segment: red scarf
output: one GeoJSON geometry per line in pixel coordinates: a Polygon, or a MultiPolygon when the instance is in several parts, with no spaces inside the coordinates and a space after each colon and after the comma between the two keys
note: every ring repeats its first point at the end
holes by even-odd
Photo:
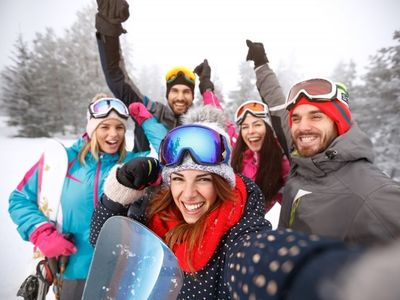
{"type": "MultiPolygon", "coordinates": [[[[182,270],[186,272],[199,271],[206,265],[213,255],[216,249],[219,245],[221,239],[224,234],[235,225],[236,225],[242,216],[244,211],[247,198],[246,186],[240,177],[236,175],[235,199],[224,200],[220,206],[209,214],[206,219],[204,236],[202,240],[197,242],[192,253],[187,253],[187,243],[175,244],[172,250],[177,257],[182,270]],[[189,268],[186,255],[191,255],[192,262],[194,270],[189,268]]],[[[147,226],[159,236],[165,240],[165,234],[183,221],[177,219],[171,208],[167,214],[172,217],[168,220],[162,220],[158,214],[153,217],[147,226]]]]}

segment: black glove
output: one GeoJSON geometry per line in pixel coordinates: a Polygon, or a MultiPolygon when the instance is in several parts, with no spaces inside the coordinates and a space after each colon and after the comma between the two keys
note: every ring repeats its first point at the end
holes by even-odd
{"type": "Polygon", "coordinates": [[[131,160],[126,163],[120,168],[116,171],[116,177],[119,183],[127,187],[132,188],[137,190],[141,190],[155,182],[158,178],[160,171],[160,167],[159,162],[157,159],[149,157],[139,157],[131,160]]]}
{"type": "Polygon", "coordinates": [[[194,71],[199,77],[200,81],[199,88],[202,95],[205,91],[209,90],[213,91],[214,90],[214,86],[211,80],[210,81],[211,73],[211,69],[206,58],[205,60],[195,68],[194,71]]]}
{"type": "Polygon", "coordinates": [[[254,61],[254,67],[256,68],[260,66],[269,62],[268,58],[267,58],[263,44],[257,42],[253,43],[252,41],[246,39],[246,43],[249,49],[247,54],[246,61],[250,60],[254,61]]]}
{"type": "Polygon", "coordinates": [[[126,30],[122,27],[121,23],[127,20],[129,16],[129,4],[124,0],[97,0],[98,6],[98,12],[96,15],[95,26],[97,31],[107,36],[118,36],[123,33],[126,33],[126,30]]]}

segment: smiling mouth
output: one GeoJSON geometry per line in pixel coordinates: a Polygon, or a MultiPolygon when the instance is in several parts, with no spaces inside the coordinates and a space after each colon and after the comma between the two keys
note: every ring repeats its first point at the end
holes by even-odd
{"type": "Polygon", "coordinates": [[[261,140],[261,138],[257,137],[251,137],[253,138],[248,138],[248,141],[252,143],[253,143],[257,142],[261,140]]]}
{"type": "Polygon", "coordinates": [[[314,143],[317,139],[318,137],[315,135],[305,135],[303,136],[299,136],[298,139],[302,144],[309,144],[314,143]]]}
{"type": "Polygon", "coordinates": [[[203,202],[199,203],[191,204],[183,203],[183,205],[188,212],[194,212],[199,209],[203,206],[204,206],[205,202],[203,202]]]}

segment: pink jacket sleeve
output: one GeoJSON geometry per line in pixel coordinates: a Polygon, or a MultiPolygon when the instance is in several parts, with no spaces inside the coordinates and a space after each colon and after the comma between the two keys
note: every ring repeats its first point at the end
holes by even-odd
{"type": "MultiPolygon", "coordinates": [[[[207,91],[203,93],[203,101],[204,105],[211,105],[223,111],[219,98],[211,91],[207,91]]],[[[233,121],[226,117],[225,120],[225,124],[227,131],[227,132],[230,137],[230,143],[233,148],[237,140],[238,135],[236,131],[236,127],[233,121]]]]}

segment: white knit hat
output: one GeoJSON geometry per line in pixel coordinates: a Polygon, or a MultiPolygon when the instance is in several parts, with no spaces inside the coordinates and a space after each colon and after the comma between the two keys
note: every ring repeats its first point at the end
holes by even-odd
{"type": "Polygon", "coordinates": [[[89,111],[87,113],[87,122],[86,131],[90,139],[91,138],[92,138],[93,133],[100,124],[105,121],[111,119],[115,119],[119,121],[124,125],[125,129],[127,128],[127,122],[128,120],[121,117],[114,111],[112,110],[107,116],[100,118],[96,118],[92,117],[89,111]]]}
{"type": "MultiPolygon", "coordinates": [[[[225,138],[229,153],[232,153],[232,149],[229,143],[230,139],[229,136],[225,130],[224,121],[224,114],[218,109],[209,105],[190,108],[186,114],[182,118],[183,124],[198,124],[215,130],[225,138]]],[[[201,170],[216,174],[224,178],[229,183],[232,188],[235,186],[235,175],[230,163],[230,157],[228,162],[214,165],[201,165],[194,162],[190,155],[186,154],[181,164],[177,166],[169,167],[164,167],[162,171],[162,176],[164,184],[170,185],[170,175],[174,172],[178,172],[186,170],[201,170]]]]}

